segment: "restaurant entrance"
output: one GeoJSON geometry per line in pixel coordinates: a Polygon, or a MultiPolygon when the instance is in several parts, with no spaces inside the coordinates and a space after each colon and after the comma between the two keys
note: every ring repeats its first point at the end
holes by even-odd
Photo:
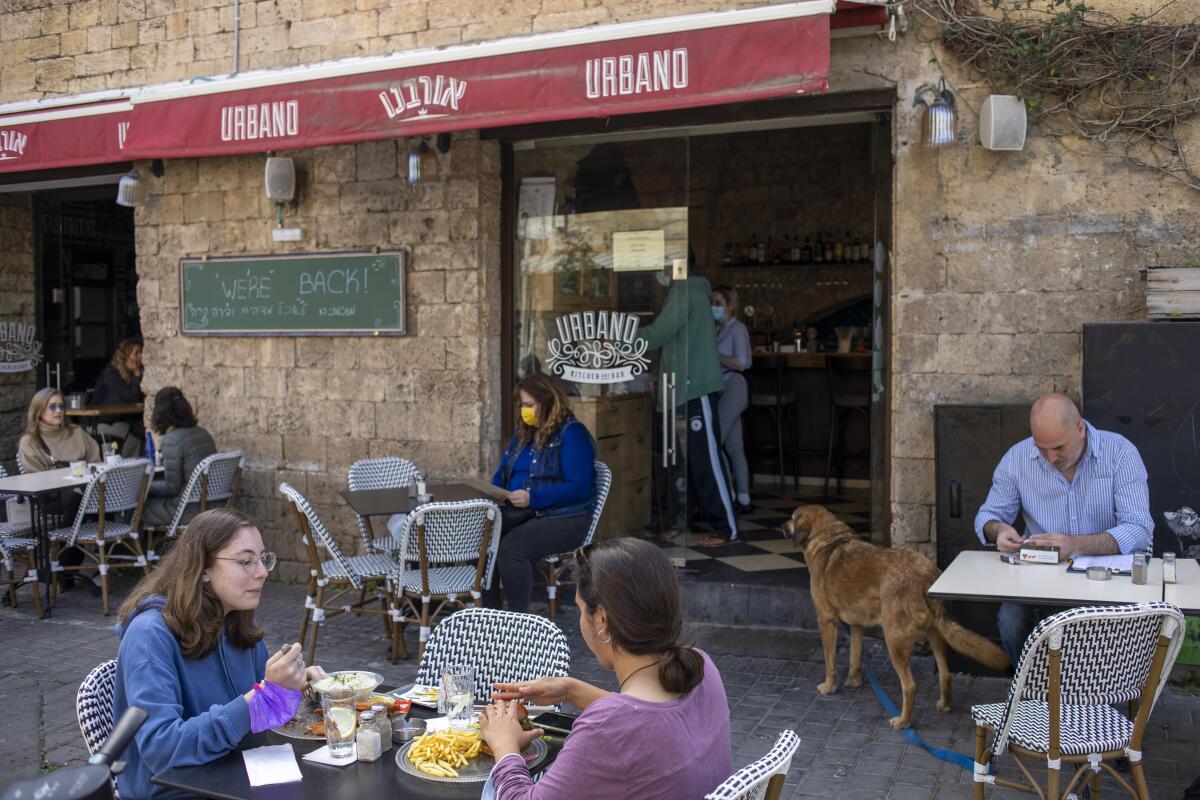
{"type": "MultiPolygon", "coordinates": [[[[541,139],[512,139],[508,177],[511,255],[507,360],[513,382],[537,370],[562,379],[577,415],[597,438],[598,458],[611,466],[614,480],[596,540],[625,535],[649,537],[677,557],[685,575],[716,583],[795,588],[804,584],[803,556],[779,532],[791,510],[803,503],[822,503],[859,534],[886,542],[886,290],[891,211],[891,126],[887,113],[857,112],[541,139]],[[690,280],[730,299],[688,293],[689,311],[727,305],[749,340],[749,364],[741,370],[746,395],[741,405],[713,398],[720,428],[727,405],[735,408],[744,458],[741,474],[729,438],[721,435],[715,456],[687,436],[693,418],[682,405],[664,419],[658,400],[665,394],[682,401],[684,388],[698,380],[683,364],[663,370],[663,350],[630,351],[612,334],[613,320],[653,332],[670,309],[674,282],[663,285],[682,259],[690,280]],[[717,531],[687,470],[711,456],[723,480],[719,487],[735,508],[736,543],[705,548],[717,531]],[[649,369],[632,369],[622,360],[631,354],[650,361],[649,369]]],[[[726,328],[710,318],[708,336],[715,339],[726,328]]],[[[694,613],[698,590],[687,592],[694,613]]]]}
{"type": "Polygon", "coordinates": [[[135,256],[133,210],[114,203],[115,190],[110,185],[40,193],[35,196],[35,248],[37,272],[39,326],[44,340],[45,364],[39,380],[59,387],[65,392],[83,392],[91,389],[121,340],[140,335],[135,256]]]}

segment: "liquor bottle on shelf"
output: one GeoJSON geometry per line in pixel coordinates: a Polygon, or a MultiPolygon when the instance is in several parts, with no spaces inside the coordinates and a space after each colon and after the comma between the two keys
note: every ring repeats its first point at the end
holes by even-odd
{"type": "Polygon", "coordinates": [[[852,247],[853,239],[849,230],[845,230],[843,261],[847,262],[856,261],[857,258],[852,257],[852,247]]]}
{"type": "Polygon", "coordinates": [[[813,263],[824,263],[824,250],[825,246],[819,231],[816,236],[816,241],[813,253],[813,263]]]}
{"type": "Polygon", "coordinates": [[[839,263],[845,261],[845,255],[844,240],[840,239],[836,239],[833,245],[833,261],[839,263]]]}
{"type": "Polygon", "coordinates": [[[832,263],[834,260],[834,253],[833,236],[831,231],[827,231],[824,246],[823,260],[828,263],[832,263]]]}
{"type": "Polygon", "coordinates": [[[768,234],[766,247],[760,254],[760,263],[765,264],[774,264],[774,250],[773,237],[768,234]]]}
{"type": "Polygon", "coordinates": [[[799,237],[797,234],[791,238],[791,243],[788,260],[793,264],[799,263],[801,259],[800,257],[801,251],[799,237]]]}
{"type": "Polygon", "coordinates": [[[800,251],[799,262],[806,264],[812,262],[813,254],[813,250],[811,244],[811,237],[805,236],[804,243],[800,251]]]}
{"type": "Polygon", "coordinates": [[[738,251],[737,264],[742,265],[748,261],[748,246],[747,242],[743,241],[738,245],[738,251]]]}
{"type": "Polygon", "coordinates": [[[751,241],[749,248],[748,264],[757,264],[759,260],[759,247],[756,235],[751,241]]]}
{"type": "Polygon", "coordinates": [[[728,242],[725,245],[722,261],[723,266],[731,266],[733,262],[733,244],[728,242]]]}

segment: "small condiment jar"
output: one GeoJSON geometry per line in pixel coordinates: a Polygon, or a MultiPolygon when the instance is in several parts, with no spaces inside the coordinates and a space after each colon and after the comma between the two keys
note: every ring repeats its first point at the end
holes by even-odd
{"type": "Polygon", "coordinates": [[[1163,562],[1163,580],[1165,584],[1173,584],[1177,582],[1176,565],[1176,555],[1172,552],[1164,552],[1162,556],[1163,562]]]}
{"type": "Polygon", "coordinates": [[[1144,585],[1147,581],[1147,561],[1145,553],[1140,552],[1133,555],[1131,583],[1135,585],[1144,585]]]}
{"type": "Polygon", "coordinates": [[[375,721],[381,737],[381,752],[387,752],[392,746],[392,734],[391,723],[387,711],[387,707],[381,703],[372,703],[371,710],[375,717],[375,721]]]}
{"type": "Polygon", "coordinates": [[[364,762],[372,762],[378,760],[382,754],[382,749],[379,731],[376,725],[374,714],[369,711],[365,711],[360,714],[356,738],[357,760],[364,762]]]}

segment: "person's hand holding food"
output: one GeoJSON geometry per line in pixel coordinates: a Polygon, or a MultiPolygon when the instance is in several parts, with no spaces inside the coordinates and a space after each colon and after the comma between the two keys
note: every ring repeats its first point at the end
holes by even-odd
{"type": "Polygon", "coordinates": [[[265,669],[265,679],[284,688],[298,691],[302,689],[306,681],[306,667],[299,642],[283,648],[268,659],[265,669]]]}
{"type": "Polygon", "coordinates": [[[520,754],[531,742],[545,734],[541,728],[533,728],[529,721],[523,704],[515,701],[498,700],[485,708],[480,715],[480,732],[492,754],[497,760],[509,754],[520,754]]]}

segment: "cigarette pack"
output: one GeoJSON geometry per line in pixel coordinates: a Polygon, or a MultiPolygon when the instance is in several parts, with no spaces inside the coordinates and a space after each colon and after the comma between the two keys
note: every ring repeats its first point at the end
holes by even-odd
{"type": "Polygon", "coordinates": [[[1025,544],[1020,549],[1020,559],[1022,563],[1053,564],[1058,564],[1060,560],[1060,551],[1056,547],[1040,545],[1033,545],[1025,544]]]}

